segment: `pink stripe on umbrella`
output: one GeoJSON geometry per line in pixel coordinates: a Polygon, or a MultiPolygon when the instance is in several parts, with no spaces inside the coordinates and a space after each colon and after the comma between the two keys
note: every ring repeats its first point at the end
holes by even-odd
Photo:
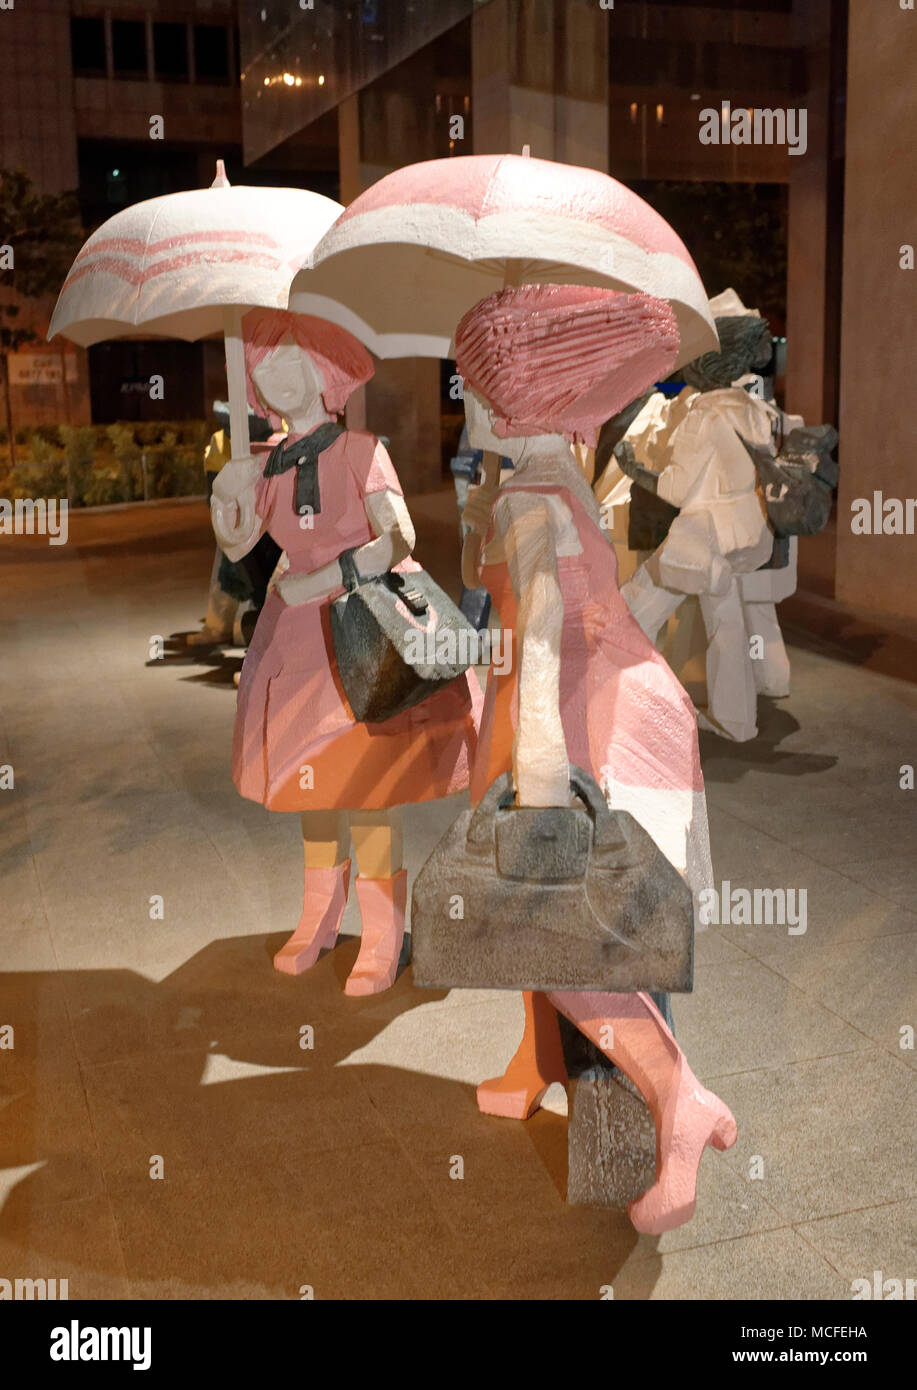
{"type": "Polygon", "coordinates": [[[98,240],[90,240],[80,251],[74,261],[74,266],[86,258],[101,252],[113,252],[144,257],[156,255],[179,246],[209,242],[237,242],[243,244],[280,248],[283,243],[266,234],[239,229],[225,231],[213,230],[174,235],[156,242],[148,243],[139,238],[111,237],[98,240]]]}
{"type": "Polygon", "coordinates": [[[64,285],[65,290],[87,275],[99,272],[109,273],[126,282],[139,287],[163,274],[190,266],[217,264],[243,264],[250,267],[272,270],[278,270],[281,263],[274,257],[239,249],[221,251],[186,253],[146,268],[134,267],[126,259],[115,257],[101,257],[89,264],[71,270],[64,285]]]}
{"type": "Polygon", "coordinates": [[[339,218],[339,226],[363,214],[397,206],[419,204],[449,206],[478,220],[501,213],[565,216],[578,223],[589,223],[624,237],[646,252],[671,254],[693,268],[693,262],[682,241],[667,222],[629,188],[599,171],[521,156],[499,155],[491,156],[462,156],[413,164],[385,176],[360,195],[339,218]]]}

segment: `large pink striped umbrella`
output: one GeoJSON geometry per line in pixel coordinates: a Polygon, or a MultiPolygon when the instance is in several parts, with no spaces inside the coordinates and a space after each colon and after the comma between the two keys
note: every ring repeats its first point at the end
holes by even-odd
{"type": "Polygon", "coordinates": [[[60,293],[47,335],[61,334],[83,347],[117,337],[165,337],[191,340],[225,334],[233,452],[237,457],[248,452],[248,426],[240,323],[242,314],[251,307],[286,309],[291,275],[343,210],[340,204],[317,193],[297,188],[230,186],[220,161],[211,188],[167,195],[137,203],[114,215],[90,236],[74,261],[60,293]]]}
{"type": "Polygon", "coordinates": [[[719,346],[702,281],[686,248],[669,224],[635,193],[605,173],[521,155],[458,156],[411,165],[387,175],[357,197],[320,241],[293,280],[289,308],[338,321],[380,356],[449,356],[454,330],[467,309],[508,282],[572,284],[645,292],[670,302],[682,336],[678,364],[719,346]]]}

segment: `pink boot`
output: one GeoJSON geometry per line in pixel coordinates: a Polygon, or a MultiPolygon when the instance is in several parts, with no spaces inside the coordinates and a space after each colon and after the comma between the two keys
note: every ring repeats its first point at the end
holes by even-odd
{"type": "Polygon", "coordinates": [[[362,922],[362,940],[357,961],[345,985],[344,993],[350,996],[378,994],[389,988],[394,982],[404,935],[407,892],[407,871],[403,869],[392,877],[375,879],[357,876],[355,886],[360,906],[362,922]]]}
{"type": "Polygon", "coordinates": [[[656,1127],[656,1182],[627,1209],[634,1228],[647,1234],[660,1234],[690,1221],[695,1209],[697,1172],[704,1149],[708,1144],[721,1151],[734,1145],[737,1137],[736,1123],[729,1108],[698,1081],[653,1001],[644,993],[617,995],[580,992],[552,992],[547,998],[562,1012],[636,1084],[650,1108],[656,1127]]]}
{"type": "Polygon", "coordinates": [[[348,859],[343,864],[330,868],[306,868],[303,912],[299,924],[290,938],[274,957],[274,967],[284,973],[296,975],[310,968],[316,961],[322,949],[333,946],[337,937],[347,900],[351,863],[348,859]]]}
{"type": "Polygon", "coordinates": [[[657,1120],[657,1172],[655,1185],[628,1206],[628,1214],[636,1230],[650,1234],[658,1234],[681,1225],[692,1218],[695,1209],[697,1172],[704,1148],[709,1144],[721,1152],[736,1143],[737,1129],[735,1120],[727,1106],[698,1082],[683,1058],[676,1092],[668,1097],[657,1120]]]}

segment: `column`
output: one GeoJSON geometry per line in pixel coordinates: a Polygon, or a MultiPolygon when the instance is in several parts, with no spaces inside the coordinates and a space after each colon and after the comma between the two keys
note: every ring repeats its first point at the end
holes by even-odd
{"type": "Polygon", "coordinates": [[[841,354],[840,463],[836,581],[836,594],[839,600],[890,615],[917,617],[917,535],[856,534],[851,530],[852,504],[857,498],[873,502],[874,491],[903,503],[917,497],[915,461],[914,364],[917,357],[917,272],[912,249],[917,241],[917,112],[913,84],[917,65],[917,11],[902,9],[898,1],[851,0],[849,32],[841,354]]]}

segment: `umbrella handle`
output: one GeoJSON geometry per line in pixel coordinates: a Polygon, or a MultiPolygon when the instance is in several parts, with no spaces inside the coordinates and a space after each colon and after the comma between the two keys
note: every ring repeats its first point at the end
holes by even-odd
{"type": "MultiPolygon", "coordinates": [[[[483,534],[476,530],[471,530],[464,538],[461,562],[462,581],[466,588],[473,589],[480,586],[479,567],[484,538],[483,534]]],[[[500,455],[491,451],[484,451],[482,465],[482,490],[492,498],[496,495],[500,485],[501,461],[500,455]]]]}
{"type": "Polygon", "coordinates": [[[232,459],[247,458],[250,454],[250,441],[242,326],[242,309],[238,306],[227,306],[224,310],[224,344],[230,413],[230,442],[232,459]]]}

